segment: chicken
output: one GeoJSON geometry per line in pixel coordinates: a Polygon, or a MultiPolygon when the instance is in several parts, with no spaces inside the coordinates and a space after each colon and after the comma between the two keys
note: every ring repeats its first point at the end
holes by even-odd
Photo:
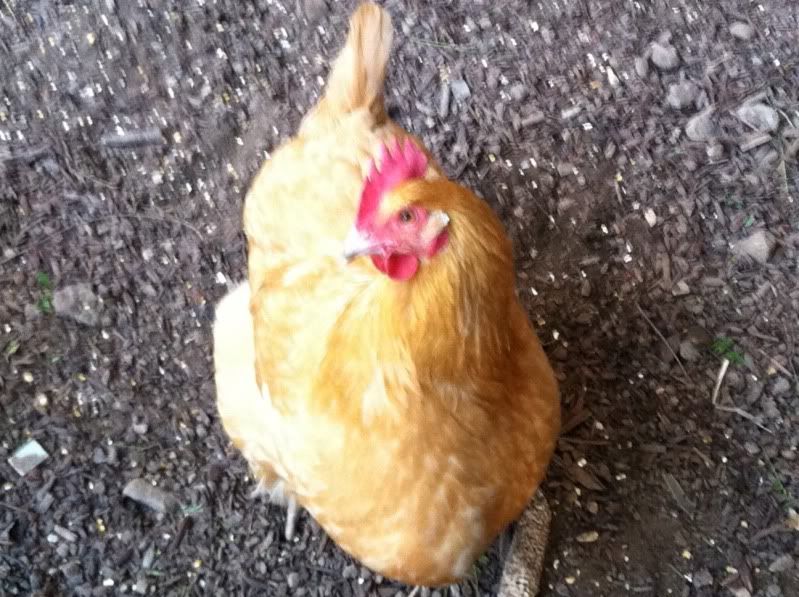
{"type": "Polygon", "coordinates": [[[457,582],[470,573],[477,557],[530,504],[551,460],[560,426],[559,390],[547,358],[516,295],[511,243],[490,207],[464,187],[448,179],[418,139],[389,119],[384,110],[383,89],[392,38],[391,17],[377,5],[365,2],[353,14],[345,47],[332,66],[323,99],[304,117],[296,136],[276,150],[254,179],[245,200],[244,225],[248,243],[248,279],[219,302],[214,327],[214,353],[218,409],[225,431],[249,464],[262,492],[289,506],[286,534],[291,537],[297,503],[307,510],[339,546],[379,574],[413,585],[434,586],[457,582]]]}

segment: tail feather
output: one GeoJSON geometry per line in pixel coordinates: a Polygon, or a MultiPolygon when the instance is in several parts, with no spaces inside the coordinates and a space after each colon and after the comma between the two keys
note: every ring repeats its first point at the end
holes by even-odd
{"type": "Polygon", "coordinates": [[[361,108],[368,108],[378,121],[385,119],[383,92],[387,66],[391,49],[393,34],[391,19],[388,13],[375,3],[365,2],[359,6],[351,17],[349,33],[344,47],[332,65],[325,92],[318,108],[331,117],[343,115],[361,108]]]}

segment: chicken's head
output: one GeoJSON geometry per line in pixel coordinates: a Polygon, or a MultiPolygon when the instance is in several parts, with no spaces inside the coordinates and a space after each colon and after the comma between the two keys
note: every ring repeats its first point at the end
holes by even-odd
{"type": "Polygon", "coordinates": [[[376,268],[394,280],[405,281],[410,279],[416,274],[421,262],[434,258],[447,244],[450,218],[443,210],[426,208],[423,201],[416,201],[416,194],[401,192],[403,186],[423,178],[427,169],[427,157],[409,138],[401,145],[396,140],[391,144],[381,146],[377,160],[373,161],[362,191],[356,221],[345,242],[344,256],[349,261],[360,256],[369,255],[376,268]]]}

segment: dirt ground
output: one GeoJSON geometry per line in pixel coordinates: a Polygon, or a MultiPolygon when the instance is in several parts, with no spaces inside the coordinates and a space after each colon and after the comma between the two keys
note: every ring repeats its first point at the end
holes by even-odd
{"type": "MultiPolygon", "coordinates": [[[[477,190],[501,215],[516,245],[519,289],[562,382],[566,427],[545,488],[555,510],[544,596],[799,596],[799,403],[797,399],[799,250],[799,5],[793,0],[566,0],[523,1],[385,1],[398,28],[387,93],[392,115],[426,141],[451,174],[477,190]]],[[[353,2],[273,0],[1,0],[0,22],[0,595],[238,595],[401,596],[409,589],[374,576],[342,554],[306,516],[293,543],[282,539],[283,512],[246,499],[252,487],[243,460],[228,447],[214,408],[210,327],[214,304],[245,272],[240,210],[248,182],[266,153],[289,135],[318,95],[332,55],[340,48],[353,2]],[[23,477],[6,460],[32,437],[49,457],[23,477]],[[123,496],[124,487],[140,477],[166,492],[152,497],[165,514],[123,496]]],[[[481,562],[480,575],[453,595],[494,595],[499,564],[494,552],[481,562]]]]}

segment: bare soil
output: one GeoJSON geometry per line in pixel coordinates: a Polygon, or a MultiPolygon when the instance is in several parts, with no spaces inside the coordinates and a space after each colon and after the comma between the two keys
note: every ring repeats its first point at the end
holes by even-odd
{"type": "MultiPolygon", "coordinates": [[[[566,427],[545,489],[555,509],[544,596],[799,596],[799,402],[797,398],[799,282],[799,72],[799,5],[793,0],[676,0],[388,1],[398,31],[387,89],[392,114],[424,140],[453,176],[476,189],[500,214],[515,243],[520,291],[561,379],[566,427]]],[[[203,0],[0,1],[0,562],[0,595],[239,595],[400,596],[409,589],[375,576],[341,553],[306,515],[301,518],[296,542],[283,540],[283,512],[246,498],[252,488],[243,460],[229,448],[215,412],[210,348],[213,305],[246,271],[241,219],[242,196],[259,163],[289,134],[317,98],[331,58],[341,46],[353,1],[203,0]],[[134,477],[156,484],[176,506],[161,514],[122,495],[134,477]],[[6,460],[32,437],[50,456],[23,477],[6,460]]],[[[496,590],[499,542],[460,595],[493,595],[496,590]]]]}

